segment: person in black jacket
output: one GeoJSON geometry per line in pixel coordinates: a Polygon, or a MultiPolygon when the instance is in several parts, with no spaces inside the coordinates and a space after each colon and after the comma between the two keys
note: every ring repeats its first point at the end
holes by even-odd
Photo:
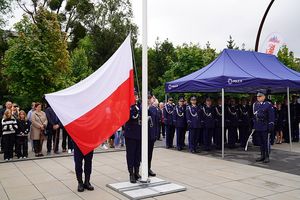
{"type": "Polygon", "coordinates": [[[239,118],[239,114],[235,99],[231,98],[233,99],[230,99],[230,103],[227,107],[225,117],[228,130],[228,144],[229,148],[236,148],[236,144],[238,140],[238,135],[237,131],[239,118]]]}
{"type": "Polygon", "coordinates": [[[17,121],[16,120],[12,115],[12,114],[11,110],[5,110],[3,118],[1,122],[1,126],[3,137],[2,135],[4,154],[4,160],[7,161],[11,160],[13,157],[13,149],[15,140],[15,136],[18,129],[17,121]]]}
{"type": "Polygon", "coordinates": [[[21,110],[19,113],[18,121],[18,131],[16,135],[16,152],[18,159],[24,158],[24,159],[28,157],[28,135],[30,131],[30,123],[27,119],[25,111],[21,110]]]}
{"type": "Polygon", "coordinates": [[[130,108],[130,113],[129,120],[126,122],[125,127],[124,133],[126,146],[126,158],[129,175],[129,178],[131,183],[136,183],[137,180],[141,178],[140,173],[139,175],[139,170],[141,159],[141,108],[140,104],[138,100],[138,96],[137,92],[135,92],[136,104],[132,105],[130,108]]]}

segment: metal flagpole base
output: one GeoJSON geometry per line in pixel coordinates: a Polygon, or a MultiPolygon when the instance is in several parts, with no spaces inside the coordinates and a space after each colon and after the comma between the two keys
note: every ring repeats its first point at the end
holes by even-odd
{"type": "Polygon", "coordinates": [[[147,183],[136,182],[138,183],[123,182],[110,184],[107,184],[107,187],[128,198],[134,200],[149,198],[157,196],[165,195],[167,194],[180,192],[186,190],[186,188],[177,184],[172,183],[161,179],[156,177],[155,177],[147,179],[150,181],[147,183]]]}

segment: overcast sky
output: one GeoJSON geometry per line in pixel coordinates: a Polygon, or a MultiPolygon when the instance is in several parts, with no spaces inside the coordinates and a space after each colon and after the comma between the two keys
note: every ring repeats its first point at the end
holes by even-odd
{"type": "MultiPolygon", "coordinates": [[[[198,43],[203,47],[208,40],[212,47],[221,50],[226,47],[226,42],[231,34],[238,47],[245,43],[245,49],[254,49],[255,41],[258,27],[265,10],[271,0],[148,0],[148,29],[149,45],[153,46],[157,37],[161,40],[168,39],[176,45],[184,43],[198,43]]],[[[300,58],[300,0],[275,0],[267,18],[262,33],[259,47],[263,46],[264,40],[272,33],[278,33],[291,50],[294,51],[296,56],[300,58]]],[[[140,32],[139,42],[141,42],[142,22],[142,0],[131,0],[134,13],[134,21],[139,27],[139,34],[140,32]]],[[[10,25],[19,20],[21,12],[15,10],[15,19],[10,19],[10,25]]]]}
{"type": "MultiPolygon", "coordinates": [[[[220,50],[226,47],[226,42],[231,34],[237,45],[241,47],[244,42],[246,49],[254,49],[256,36],[260,21],[270,1],[271,0],[148,0],[148,13],[149,45],[153,45],[158,36],[162,41],[167,38],[172,42],[176,44],[189,43],[198,43],[203,47],[208,40],[215,49],[220,50]]],[[[262,46],[266,38],[273,33],[278,33],[291,50],[300,58],[300,0],[275,0],[266,20],[264,26],[261,37],[260,44],[262,46]]],[[[141,27],[142,11],[142,0],[132,0],[133,8],[136,22],[140,28],[140,33],[142,32],[141,27]]]]}

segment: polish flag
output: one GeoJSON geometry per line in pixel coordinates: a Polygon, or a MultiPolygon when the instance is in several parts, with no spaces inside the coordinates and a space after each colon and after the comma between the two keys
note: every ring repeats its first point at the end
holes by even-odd
{"type": "Polygon", "coordinates": [[[92,151],[118,130],[129,119],[130,111],[130,106],[135,103],[134,92],[134,79],[130,36],[128,36],[124,42],[109,60],[101,67],[87,78],[68,88],[57,92],[45,95],[46,99],[72,138],[84,155],[92,151]]]}

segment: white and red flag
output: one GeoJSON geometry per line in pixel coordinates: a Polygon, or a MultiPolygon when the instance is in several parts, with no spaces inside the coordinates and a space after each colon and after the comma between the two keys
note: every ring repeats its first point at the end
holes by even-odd
{"type": "Polygon", "coordinates": [[[46,95],[46,99],[68,132],[83,154],[87,154],[101,144],[124,124],[129,119],[130,107],[135,102],[134,93],[134,81],[132,55],[130,37],[129,35],[124,42],[109,60],[101,67],[87,78],[68,88],[57,92],[46,95]]]}

